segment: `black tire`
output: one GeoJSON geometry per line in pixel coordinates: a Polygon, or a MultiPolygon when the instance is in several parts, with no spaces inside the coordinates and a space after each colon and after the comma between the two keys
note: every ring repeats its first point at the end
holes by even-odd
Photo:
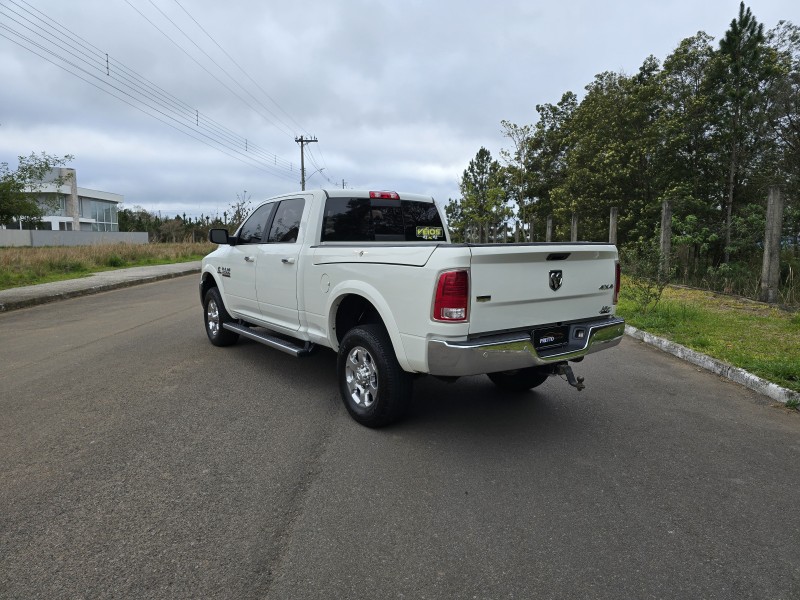
{"type": "Polygon", "coordinates": [[[238,341],[239,334],[223,328],[223,324],[234,321],[225,308],[217,288],[211,288],[206,292],[203,305],[205,330],[211,343],[216,346],[228,346],[234,344],[238,341]]]}
{"type": "Polygon", "coordinates": [[[412,391],[412,379],[410,374],[402,370],[396,358],[392,344],[384,328],[380,325],[369,324],[355,327],[346,333],[339,348],[337,364],[337,377],[339,381],[340,393],[345,407],[354,420],[365,426],[374,428],[384,426],[396,421],[402,417],[409,403],[412,391]]]}
{"type": "Polygon", "coordinates": [[[521,392],[527,391],[540,385],[546,381],[549,376],[547,371],[538,367],[531,367],[517,370],[489,373],[488,376],[493,383],[499,387],[508,391],[521,392]]]}

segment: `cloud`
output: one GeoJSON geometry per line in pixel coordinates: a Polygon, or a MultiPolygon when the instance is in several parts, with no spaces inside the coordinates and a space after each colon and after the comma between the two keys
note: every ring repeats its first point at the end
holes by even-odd
{"type": "MultiPolygon", "coordinates": [[[[662,59],[684,38],[701,29],[719,37],[738,8],[727,1],[670,0],[656,4],[624,0],[610,5],[583,0],[550,4],[518,0],[490,3],[479,1],[304,0],[280,4],[243,0],[221,4],[212,0],[133,2],[39,0],[35,5],[13,0],[0,7],[0,22],[23,31],[21,13],[38,23],[25,33],[54,54],[38,49],[45,59],[2,36],[0,42],[0,159],[13,163],[17,155],[42,150],[56,154],[75,154],[79,185],[124,194],[126,205],[197,215],[228,206],[245,189],[257,199],[299,188],[300,149],[293,139],[298,135],[316,135],[320,142],[307,146],[309,185],[381,187],[432,194],[441,201],[458,196],[458,178],[481,146],[487,147],[496,158],[505,144],[499,123],[503,118],[522,125],[536,121],[535,104],[556,102],[566,90],[580,93],[596,74],[604,70],[634,72],[650,53],[662,59]],[[184,125],[194,113],[237,148],[247,139],[247,154],[211,148],[200,130],[184,125]],[[142,112],[142,99],[118,80],[124,76],[130,84],[180,112],[181,125],[155,110],[173,113],[162,104],[147,110],[170,126],[142,112]],[[260,167],[248,166],[250,156],[259,156],[260,167]]],[[[756,17],[768,27],[797,13],[788,0],[750,2],[756,17]]]]}

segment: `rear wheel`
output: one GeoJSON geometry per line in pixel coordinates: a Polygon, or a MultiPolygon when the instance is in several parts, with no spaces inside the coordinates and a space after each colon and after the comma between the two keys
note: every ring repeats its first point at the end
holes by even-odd
{"type": "Polygon", "coordinates": [[[401,369],[388,336],[383,326],[372,324],[355,327],[346,333],[339,349],[337,364],[337,376],[339,380],[340,392],[344,405],[354,420],[368,427],[380,427],[396,421],[403,415],[411,397],[412,383],[410,374],[401,369]]]}
{"type": "Polygon", "coordinates": [[[216,346],[228,346],[236,343],[239,337],[237,333],[224,329],[223,324],[234,321],[225,308],[217,288],[211,288],[206,292],[204,300],[204,315],[205,329],[208,337],[212,344],[216,346]]]}
{"type": "Polygon", "coordinates": [[[491,381],[499,387],[510,391],[521,392],[529,390],[538,386],[545,382],[549,375],[548,371],[539,367],[531,367],[522,369],[491,373],[487,374],[491,381]]]}

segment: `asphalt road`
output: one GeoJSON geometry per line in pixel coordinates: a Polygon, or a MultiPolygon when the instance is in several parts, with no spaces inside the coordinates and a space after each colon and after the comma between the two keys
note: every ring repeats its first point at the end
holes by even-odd
{"type": "Polygon", "coordinates": [[[628,338],[616,349],[590,357],[575,370],[586,378],[587,390],[579,393],[555,378],[522,397],[498,392],[486,378],[466,378],[450,385],[428,377],[418,381],[410,418],[391,428],[370,431],[351,421],[336,395],[334,354],[324,350],[302,361],[248,341],[220,350],[206,341],[194,275],[0,314],[0,598],[259,598],[263,599],[390,598],[765,598],[800,599],[800,415],[770,404],[761,397],[628,338]]]}

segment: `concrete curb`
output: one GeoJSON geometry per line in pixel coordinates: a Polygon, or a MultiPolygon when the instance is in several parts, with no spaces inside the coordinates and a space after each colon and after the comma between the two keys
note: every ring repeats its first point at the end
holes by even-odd
{"type": "Polygon", "coordinates": [[[136,267],[92,274],[85,278],[64,281],[0,291],[0,313],[82,296],[173,278],[200,272],[200,262],[194,262],[148,267],[136,267]]]}
{"type": "Polygon", "coordinates": [[[754,391],[784,404],[791,400],[800,400],[800,393],[784,388],[743,370],[670,341],[640,330],[627,324],[624,331],[628,336],[653,346],[661,350],[734,382],[742,385],[754,391]]]}

